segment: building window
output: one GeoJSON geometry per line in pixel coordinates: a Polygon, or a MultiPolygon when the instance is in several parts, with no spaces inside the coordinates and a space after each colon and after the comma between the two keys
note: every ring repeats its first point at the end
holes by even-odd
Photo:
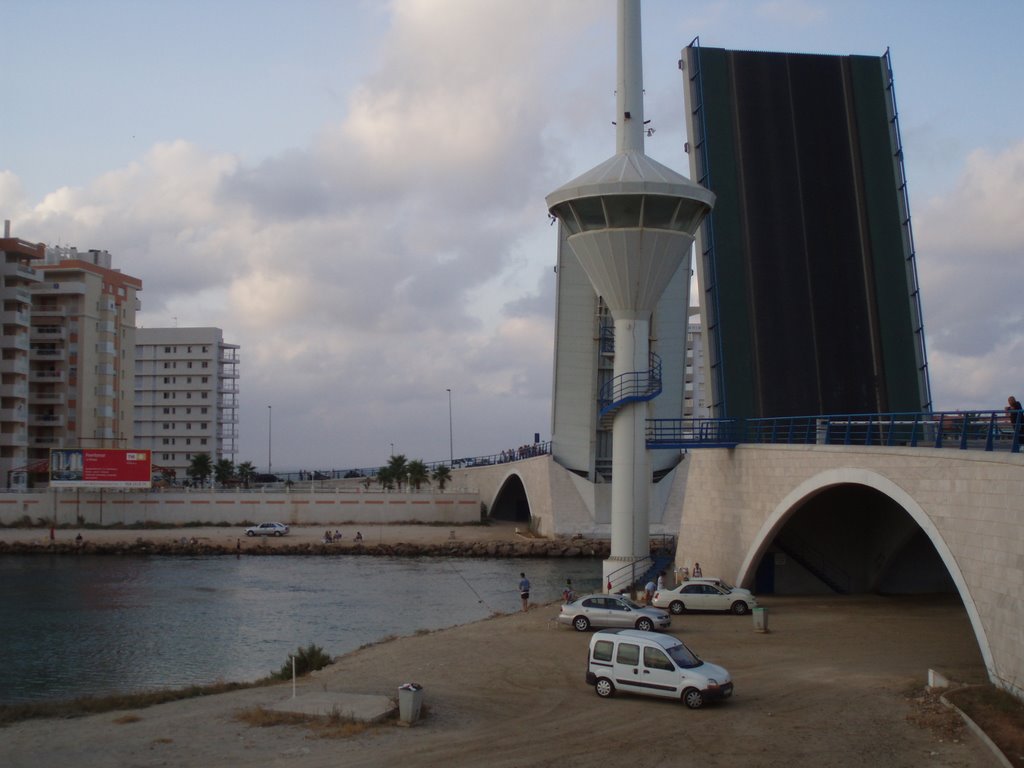
{"type": "Polygon", "coordinates": [[[201,445],[205,445],[207,444],[207,440],[206,438],[202,438],[200,442],[201,442],[201,445]]]}
{"type": "Polygon", "coordinates": [[[190,399],[192,398],[192,394],[191,392],[187,392],[186,395],[186,399],[190,399]]]}
{"type": "Polygon", "coordinates": [[[170,395],[171,394],[167,392],[163,392],[163,399],[169,399],[170,395]]]}
{"type": "Polygon", "coordinates": [[[187,445],[191,445],[191,438],[186,438],[185,443],[187,445]]]}
{"type": "Polygon", "coordinates": [[[202,399],[208,399],[208,394],[207,392],[203,392],[201,393],[202,399]]]}
{"type": "Polygon", "coordinates": [[[168,354],[171,352],[171,347],[167,346],[164,347],[164,352],[168,354]]]}
{"type": "Polygon", "coordinates": [[[203,361],[202,364],[202,368],[208,368],[208,363],[207,361],[203,361]]]}
{"type": "Polygon", "coordinates": [[[203,376],[201,379],[201,383],[208,383],[209,376],[203,376]]]}
{"type": "Polygon", "coordinates": [[[187,366],[190,370],[193,366],[193,363],[194,362],[190,361],[187,364],[187,366]]]}
{"type": "Polygon", "coordinates": [[[165,430],[169,430],[171,427],[170,423],[163,423],[162,428],[165,430]]]}
{"type": "Polygon", "coordinates": [[[187,430],[191,430],[192,428],[192,424],[193,423],[190,422],[186,423],[186,428],[187,430]]]}
{"type": "Polygon", "coordinates": [[[204,430],[208,428],[208,422],[204,422],[201,424],[201,428],[204,430]]]}
{"type": "Polygon", "coordinates": [[[171,364],[170,363],[165,361],[163,364],[163,368],[165,369],[169,369],[171,366],[171,364]]]}
{"type": "Polygon", "coordinates": [[[205,415],[206,414],[208,413],[208,408],[206,407],[202,407],[200,413],[205,415]]]}
{"type": "Polygon", "coordinates": [[[171,411],[171,409],[167,407],[163,408],[163,413],[165,414],[169,414],[171,411]]]}

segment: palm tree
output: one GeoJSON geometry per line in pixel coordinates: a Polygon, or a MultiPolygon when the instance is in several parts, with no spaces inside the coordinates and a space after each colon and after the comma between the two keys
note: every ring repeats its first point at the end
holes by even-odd
{"type": "Polygon", "coordinates": [[[451,473],[449,467],[446,465],[438,465],[433,472],[432,479],[437,483],[440,490],[444,492],[446,484],[451,481],[451,473]]]}
{"type": "Polygon", "coordinates": [[[194,454],[186,473],[189,477],[196,485],[203,486],[213,471],[213,467],[210,455],[207,453],[194,454]]]}
{"type": "Polygon", "coordinates": [[[423,461],[417,459],[409,462],[406,468],[406,475],[409,483],[418,491],[424,482],[429,482],[430,474],[426,466],[423,461]]]}
{"type": "Polygon", "coordinates": [[[239,481],[243,483],[244,487],[248,489],[256,474],[256,469],[251,461],[241,462],[237,467],[237,473],[239,481]]]}
{"type": "Polygon", "coordinates": [[[390,478],[397,486],[398,490],[401,490],[404,482],[408,473],[408,466],[406,458],[402,453],[398,455],[392,455],[389,459],[387,467],[390,478]]]}
{"type": "Polygon", "coordinates": [[[391,490],[394,488],[394,484],[392,472],[389,466],[383,466],[378,470],[377,477],[378,482],[383,490],[391,490]]]}
{"type": "Polygon", "coordinates": [[[235,469],[234,462],[228,458],[222,458],[216,462],[213,468],[214,476],[216,483],[223,486],[231,482],[235,476],[235,469]]]}

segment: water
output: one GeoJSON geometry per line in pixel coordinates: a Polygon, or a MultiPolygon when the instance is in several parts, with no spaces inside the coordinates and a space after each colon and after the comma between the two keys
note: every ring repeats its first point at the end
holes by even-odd
{"type": "Polygon", "coordinates": [[[518,573],[525,570],[532,583],[531,601],[548,602],[558,599],[566,578],[571,578],[578,592],[600,589],[601,565],[597,559],[534,560],[342,557],[127,557],[91,556],[37,557],[0,557],[0,704],[179,687],[221,681],[251,681],[278,670],[296,648],[314,643],[335,656],[386,637],[452,626],[519,609],[518,573]]]}

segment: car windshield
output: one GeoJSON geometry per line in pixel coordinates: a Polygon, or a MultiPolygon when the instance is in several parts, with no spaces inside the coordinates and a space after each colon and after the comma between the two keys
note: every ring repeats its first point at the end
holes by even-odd
{"type": "Polygon", "coordinates": [[[667,652],[679,668],[694,668],[699,666],[703,663],[701,659],[688,648],[683,643],[667,648],[667,652]]]}

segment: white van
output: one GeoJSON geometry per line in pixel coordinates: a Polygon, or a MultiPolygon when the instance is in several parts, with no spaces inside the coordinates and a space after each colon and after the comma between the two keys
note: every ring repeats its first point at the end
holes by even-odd
{"type": "Polygon", "coordinates": [[[587,683],[594,686],[598,696],[609,697],[619,691],[670,698],[681,698],[689,708],[700,708],[705,701],[725,699],[733,694],[733,685],[730,674],[723,667],[703,661],[678,639],[665,634],[631,629],[609,629],[596,632],[590,640],[588,667],[586,677],[587,683]]]}

